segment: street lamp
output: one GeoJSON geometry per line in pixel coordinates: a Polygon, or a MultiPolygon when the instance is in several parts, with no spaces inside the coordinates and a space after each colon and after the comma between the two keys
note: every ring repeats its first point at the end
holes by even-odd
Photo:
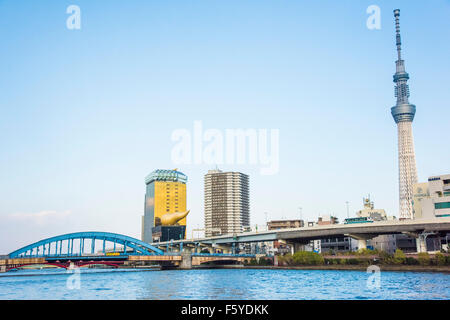
{"type": "Polygon", "coordinates": [[[349,203],[350,202],[346,201],[347,211],[347,218],[349,218],[349,203]]]}
{"type": "Polygon", "coordinates": [[[266,225],[266,230],[268,230],[268,213],[266,212],[264,212],[266,225]]]}

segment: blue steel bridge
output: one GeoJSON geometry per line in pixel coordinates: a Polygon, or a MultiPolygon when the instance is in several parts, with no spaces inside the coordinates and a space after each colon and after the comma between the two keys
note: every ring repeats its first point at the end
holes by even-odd
{"type": "Polygon", "coordinates": [[[113,245],[112,250],[108,250],[108,253],[117,253],[120,245],[121,251],[123,255],[131,254],[138,255],[163,255],[164,251],[132,237],[114,233],[102,232],[79,232],[61,235],[41,240],[35,243],[28,245],[10,253],[8,258],[31,257],[66,257],[81,256],[85,254],[85,246],[86,240],[90,240],[90,253],[95,256],[96,252],[96,244],[99,240],[102,244],[102,249],[99,253],[106,255],[106,243],[109,242],[113,245]]]}
{"type": "Polygon", "coordinates": [[[41,240],[23,247],[10,253],[5,259],[0,259],[0,271],[7,271],[31,265],[50,265],[67,268],[101,264],[116,267],[123,265],[144,264],[157,264],[165,268],[173,267],[186,268],[207,263],[224,263],[228,264],[240,262],[254,257],[254,255],[232,254],[213,254],[183,252],[182,244],[177,252],[169,252],[168,245],[166,251],[137,239],[125,235],[106,232],[92,232],[80,232],[61,235],[41,240]]]}

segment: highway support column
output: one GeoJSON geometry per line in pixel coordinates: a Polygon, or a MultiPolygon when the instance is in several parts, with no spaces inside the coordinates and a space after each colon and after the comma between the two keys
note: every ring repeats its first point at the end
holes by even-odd
{"type": "Polygon", "coordinates": [[[423,237],[419,235],[416,239],[416,243],[417,253],[420,253],[427,252],[426,237],[423,237]]]}
{"type": "Polygon", "coordinates": [[[290,241],[286,241],[286,244],[290,247],[292,256],[295,252],[302,251],[306,251],[306,246],[309,242],[309,240],[305,240],[303,241],[292,242],[290,241]]]}
{"type": "Polygon", "coordinates": [[[416,243],[417,251],[418,253],[425,252],[428,250],[426,241],[428,236],[430,235],[434,235],[437,233],[433,232],[423,232],[417,235],[419,236],[416,239],[416,243]]]}
{"type": "Polygon", "coordinates": [[[420,253],[427,252],[427,247],[426,240],[428,236],[428,235],[432,235],[436,233],[430,232],[424,232],[420,233],[412,232],[403,232],[403,234],[405,234],[416,239],[416,247],[417,253],[420,253]]]}
{"type": "Polygon", "coordinates": [[[373,239],[374,235],[366,234],[348,234],[350,235],[346,235],[358,241],[358,251],[364,250],[367,249],[367,240],[373,239]]]}

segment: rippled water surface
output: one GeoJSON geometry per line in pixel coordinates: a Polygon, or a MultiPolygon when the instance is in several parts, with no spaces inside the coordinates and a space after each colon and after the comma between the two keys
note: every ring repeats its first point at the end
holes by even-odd
{"type": "Polygon", "coordinates": [[[275,299],[279,300],[302,299],[450,299],[450,274],[438,273],[396,272],[381,272],[379,289],[366,285],[370,275],[363,271],[305,270],[224,269],[156,271],[149,271],[126,269],[107,270],[83,269],[79,274],[62,270],[34,270],[11,272],[0,274],[0,299],[275,299]]]}

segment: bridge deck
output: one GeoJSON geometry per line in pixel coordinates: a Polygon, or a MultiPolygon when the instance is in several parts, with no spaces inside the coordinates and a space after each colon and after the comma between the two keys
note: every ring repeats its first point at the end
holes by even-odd
{"type": "Polygon", "coordinates": [[[351,224],[341,224],[285,229],[274,230],[251,233],[251,232],[232,235],[228,235],[205,238],[177,240],[166,242],[152,243],[153,246],[162,248],[168,245],[177,245],[181,243],[185,245],[210,244],[225,244],[238,243],[259,242],[281,240],[311,240],[335,236],[352,235],[371,235],[375,236],[385,234],[396,234],[406,232],[420,232],[427,231],[450,232],[450,217],[441,217],[439,218],[429,219],[380,221],[371,223],[351,224]]]}

